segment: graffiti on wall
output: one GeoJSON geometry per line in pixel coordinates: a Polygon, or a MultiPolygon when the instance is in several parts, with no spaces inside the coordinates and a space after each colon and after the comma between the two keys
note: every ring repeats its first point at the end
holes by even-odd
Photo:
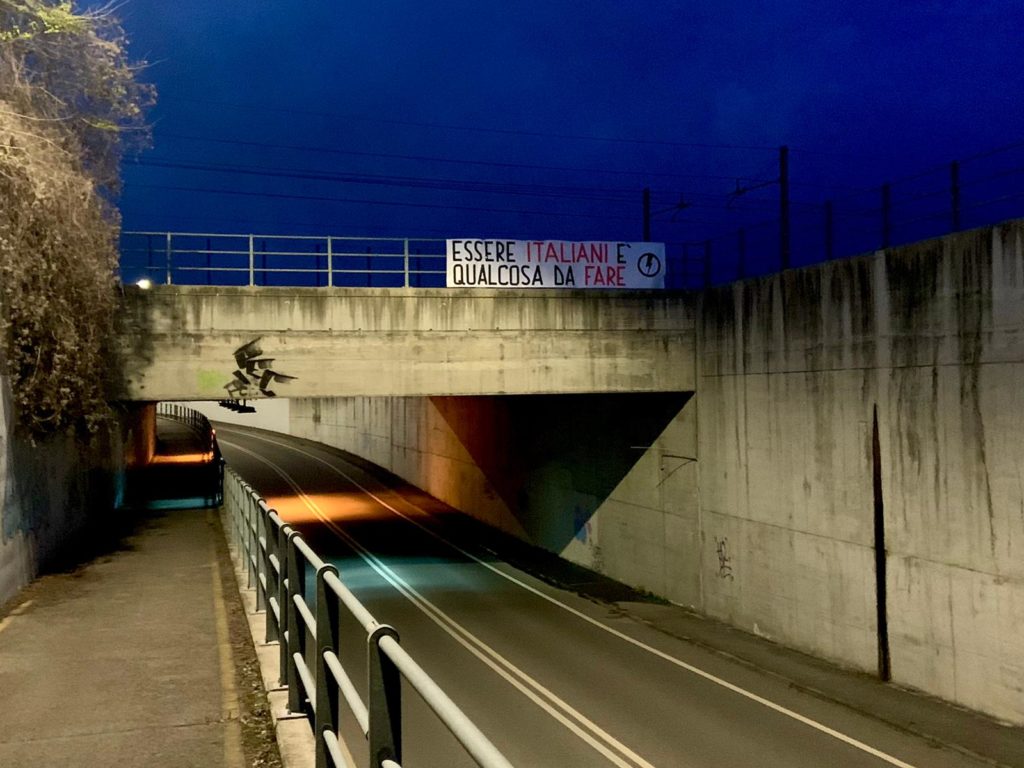
{"type": "Polygon", "coordinates": [[[715,542],[719,565],[718,574],[719,578],[730,580],[734,580],[732,562],[728,554],[727,537],[719,538],[715,536],[715,542]]]}
{"type": "Polygon", "coordinates": [[[270,385],[285,384],[298,378],[278,372],[273,369],[275,358],[265,356],[260,336],[239,347],[234,353],[236,367],[231,381],[224,386],[230,400],[244,400],[262,397],[276,397],[277,393],[270,385]]]}

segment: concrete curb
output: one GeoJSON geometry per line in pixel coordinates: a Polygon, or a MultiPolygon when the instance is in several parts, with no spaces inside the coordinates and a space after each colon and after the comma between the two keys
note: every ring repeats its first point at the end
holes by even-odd
{"type": "Polygon", "coordinates": [[[288,699],[287,689],[280,685],[279,642],[265,643],[265,612],[256,610],[256,589],[247,586],[247,571],[237,552],[228,532],[232,530],[230,518],[222,514],[222,527],[229,540],[228,545],[234,566],[234,574],[243,604],[270,709],[283,768],[315,768],[315,742],[309,720],[303,715],[290,712],[287,707],[288,699]]]}

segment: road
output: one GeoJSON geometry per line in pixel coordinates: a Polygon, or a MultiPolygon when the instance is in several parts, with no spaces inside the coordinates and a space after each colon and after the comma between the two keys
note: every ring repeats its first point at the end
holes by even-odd
{"type": "MultiPolygon", "coordinates": [[[[632,619],[614,607],[555,587],[503,561],[492,549],[475,546],[457,520],[424,511],[422,502],[391,490],[379,477],[348,461],[336,450],[280,435],[220,425],[217,432],[227,462],[303,533],[318,553],[338,566],[343,580],[378,619],[397,628],[404,646],[516,766],[618,766],[622,768],[736,768],[817,768],[821,766],[946,768],[990,765],[789,685],[785,679],[669,635],[632,619]]],[[[410,690],[403,694],[406,717],[404,768],[474,765],[410,690]]],[[[343,637],[352,637],[341,657],[357,681],[365,679],[365,646],[359,629],[342,625],[343,637]]],[[[363,740],[350,721],[342,729],[360,765],[365,758],[363,740]]]]}

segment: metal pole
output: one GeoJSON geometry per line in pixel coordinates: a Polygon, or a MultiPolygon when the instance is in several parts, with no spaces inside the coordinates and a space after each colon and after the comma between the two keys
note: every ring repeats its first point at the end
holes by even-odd
{"type": "Polygon", "coordinates": [[[650,233],[651,219],[651,212],[650,189],[646,187],[643,191],[643,242],[650,242],[651,237],[650,233]]]}
{"type": "Polygon", "coordinates": [[[409,267],[410,259],[409,242],[408,238],[404,238],[404,285],[406,288],[410,287],[410,278],[409,267]]]}
{"type": "Polygon", "coordinates": [[[369,730],[368,737],[371,765],[380,765],[385,759],[401,763],[402,757],[401,685],[400,674],[391,660],[380,650],[379,641],[384,636],[392,637],[397,643],[399,639],[397,630],[387,625],[379,625],[368,638],[368,690],[369,730]]]}
{"type": "Polygon", "coordinates": [[[882,248],[889,248],[891,237],[891,185],[888,183],[882,185],[882,248]]]}
{"type": "Polygon", "coordinates": [[[305,597],[305,560],[301,559],[295,543],[295,538],[299,536],[298,531],[290,530],[287,537],[288,574],[286,596],[288,606],[281,606],[282,614],[287,614],[287,642],[288,654],[287,661],[289,712],[299,712],[303,711],[303,690],[296,663],[293,654],[303,649],[303,640],[301,635],[305,630],[300,625],[300,618],[294,598],[297,595],[305,597]]]}
{"type": "Polygon", "coordinates": [[[780,261],[782,270],[789,269],[791,265],[790,205],[789,180],[789,169],[788,146],[780,146],[779,152],[780,215],[780,261]]]}
{"type": "Polygon", "coordinates": [[[168,285],[172,284],[172,233],[168,232],[166,235],[166,284],[168,285]]]}
{"type": "Polygon", "coordinates": [[[956,232],[961,229],[961,201],[960,178],[959,172],[960,168],[959,162],[953,161],[950,168],[951,178],[951,231],[956,232]]]}
{"type": "Polygon", "coordinates": [[[249,286],[255,286],[254,275],[254,237],[251,233],[248,237],[249,263],[249,286]]]}
{"type": "Polygon", "coordinates": [[[327,259],[328,287],[333,287],[333,252],[332,237],[327,237],[327,259]]]}
{"type": "Polygon", "coordinates": [[[338,577],[338,568],[328,562],[319,568],[316,575],[316,649],[317,667],[315,671],[317,681],[314,710],[316,768],[327,768],[329,764],[325,735],[327,731],[337,735],[340,717],[340,693],[325,660],[325,653],[329,651],[337,656],[340,651],[338,632],[339,610],[338,599],[327,586],[324,579],[328,572],[338,577]]]}
{"type": "Polygon", "coordinates": [[[834,232],[833,205],[832,201],[826,201],[824,210],[825,214],[825,246],[826,260],[832,260],[834,257],[834,232]]]}

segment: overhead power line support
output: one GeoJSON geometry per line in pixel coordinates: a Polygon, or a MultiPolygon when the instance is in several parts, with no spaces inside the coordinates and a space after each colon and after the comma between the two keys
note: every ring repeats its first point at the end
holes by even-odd
{"type": "Polygon", "coordinates": [[[791,265],[790,201],[789,190],[789,163],[788,146],[783,145],[779,149],[779,174],[780,196],[780,261],[782,269],[789,269],[791,265]]]}

